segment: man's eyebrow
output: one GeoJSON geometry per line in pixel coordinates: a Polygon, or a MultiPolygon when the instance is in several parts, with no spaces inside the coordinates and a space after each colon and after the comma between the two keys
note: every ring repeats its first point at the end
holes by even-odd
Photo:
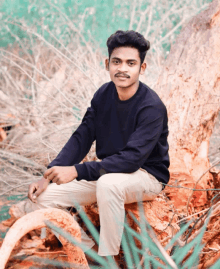
{"type": "MultiPolygon", "coordinates": [[[[131,61],[136,62],[138,61],[135,59],[127,59],[127,61],[131,61]]],[[[116,57],[112,57],[112,59],[121,60],[120,58],[116,57]]]]}
{"type": "Polygon", "coordinates": [[[116,57],[112,57],[112,59],[121,60],[120,58],[116,57]]]}

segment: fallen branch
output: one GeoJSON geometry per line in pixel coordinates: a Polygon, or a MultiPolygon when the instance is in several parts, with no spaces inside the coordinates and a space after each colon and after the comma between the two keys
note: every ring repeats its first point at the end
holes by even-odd
{"type": "MultiPolygon", "coordinates": [[[[81,242],[81,237],[80,228],[78,224],[71,215],[64,211],[60,209],[56,209],[43,209],[37,210],[26,215],[17,220],[10,229],[7,233],[2,245],[0,249],[0,269],[4,269],[6,264],[15,245],[24,235],[31,231],[35,229],[40,229],[38,228],[46,227],[45,220],[49,220],[52,221],[60,227],[66,229],[74,236],[77,241],[81,242]]],[[[68,257],[68,262],[72,262],[78,264],[88,265],[84,252],[78,247],[67,242],[67,240],[62,237],[59,238],[66,252],[68,257]]]]}

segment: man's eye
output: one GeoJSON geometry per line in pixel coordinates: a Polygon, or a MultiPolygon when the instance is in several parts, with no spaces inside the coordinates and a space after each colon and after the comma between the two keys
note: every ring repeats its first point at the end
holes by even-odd
{"type": "Polygon", "coordinates": [[[134,62],[129,62],[129,65],[132,66],[134,65],[134,62]]]}
{"type": "Polygon", "coordinates": [[[115,64],[118,64],[120,62],[117,60],[113,60],[114,65],[115,64]]]}

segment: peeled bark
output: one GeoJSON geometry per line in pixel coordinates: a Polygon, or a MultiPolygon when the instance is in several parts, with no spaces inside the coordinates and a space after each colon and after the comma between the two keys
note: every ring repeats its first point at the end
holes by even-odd
{"type": "MultiPolygon", "coordinates": [[[[179,226],[175,223],[179,220],[176,214],[175,214],[173,206],[168,204],[166,200],[164,199],[162,195],[160,195],[151,201],[144,201],[143,206],[144,214],[149,224],[150,224],[162,245],[165,246],[169,242],[173,235],[173,233],[177,233],[179,230],[179,226]]],[[[127,222],[130,228],[139,233],[141,232],[140,228],[137,224],[132,218],[131,213],[140,222],[140,214],[139,210],[138,203],[133,203],[131,204],[125,204],[125,210],[127,222]]],[[[99,217],[99,210],[96,202],[91,205],[88,205],[84,207],[86,214],[93,224],[94,226],[98,227],[100,226],[99,217]]],[[[138,247],[141,247],[140,242],[136,241],[138,247]]]]}
{"type": "MultiPolygon", "coordinates": [[[[209,8],[192,19],[182,30],[174,45],[172,47],[161,74],[155,89],[164,102],[168,110],[169,126],[169,138],[171,165],[170,170],[173,181],[177,180],[180,185],[188,184],[187,187],[192,188],[197,180],[210,165],[208,157],[209,142],[218,113],[220,109],[220,67],[219,63],[220,55],[220,0],[215,0],[210,4],[209,8]]],[[[186,197],[188,190],[178,189],[166,188],[169,192],[171,199],[178,200],[177,197],[183,197],[182,201],[177,201],[176,205],[186,205],[186,197]]],[[[198,206],[206,202],[206,192],[196,192],[195,202],[194,206],[198,206]]],[[[199,188],[207,188],[207,182],[210,178],[210,174],[206,173],[199,182],[199,188]]]]}
{"type": "MultiPolygon", "coordinates": [[[[26,215],[17,220],[10,229],[7,234],[0,249],[0,269],[4,269],[6,264],[15,245],[24,235],[31,231],[35,229],[40,229],[38,228],[46,227],[45,220],[50,220],[56,225],[68,231],[76,240],[81,241],[81,235],[79,226],[77,222],[73,218],[73,217],[66,212],[60,209],[56,209],[43,209],[37,210],[26,215]]],[[[72,263],[84,265],[88,265],[84,252],[78,247],[71,244],[65,239],[63,237],[59,237],[67,254],[68,258],[68,262],[72,262],[72,263]]]]}

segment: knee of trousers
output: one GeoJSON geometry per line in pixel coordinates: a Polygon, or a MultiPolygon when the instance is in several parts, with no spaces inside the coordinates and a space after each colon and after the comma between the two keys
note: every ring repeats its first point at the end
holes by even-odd
{"type": "Polygon", "coordinates": [[[116,174],[110,173],[112,174],[106,174],[100,177],[97,182],[96,188],[97,202],[100,202],[109,201],[116,198],[118,199],[122,199],[123,201],[123,193],[121,189],[120,190],[120,186],[115,179],[116,174]]]}
{"type": "Polygon", "coordinates": [[[49,195],[49,190],[47,189],[39,195],[36,199],[38,205],[43,208],[51,208],[56,207],[55,203],[53,202],[57,199],[52,199],[51,195],[49,195]]]}

